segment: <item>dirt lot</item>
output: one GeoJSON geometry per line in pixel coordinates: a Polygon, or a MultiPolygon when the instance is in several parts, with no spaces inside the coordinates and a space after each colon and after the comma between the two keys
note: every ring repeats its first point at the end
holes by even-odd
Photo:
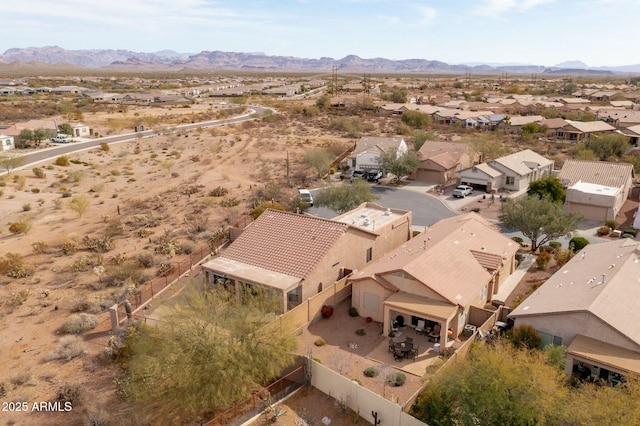
{"type": "MultiPolygon", "coordinates": [[[[49,415],[34,413],[3,413],[2,421],[15,424],[71,424],[118,403],[113,382],[114,372],[99,361],[108,335],[88,334],[78,342],[70,342],[61,328],[70,315],[77,312],[96,314],[101,325],[96,330],[104,329],[109,320],[106,309],[147,279],[155,276],[162,264],[170,263],[203,245],[220,227],[234,222],[244,214],[256,189],[273,180],[278,181],[277,190],[294,196],[296,179],[310,181],[300,161],[305,149],[345,144],[351,140],[329,136],[311,126],[290,119],[287,124],[250,122],[231,126],[182,132],[111,145],[109,150],[95,149],[70,155],[68,165],[60,166],[51,161],[39,165],[45,176],[39,179],[32,170],[15,171],[2,179],[0,211],[0,255],[15,254],[27,278],[0,277],[0,359],[0,381],[3,385],[2,401],[52,402],[64,383],[81,390],[83,402],[76,398],[72,412],[49,415]],[[88,208],[82,214],[69,208],[69,202],[77,196],[88,201],[88,208]],[[30,228],[26,234],[11,234],[10,223],[24,222],[30,228]],[[288,152],[291,166],[292,187],[283,186],[288,152]],[[88,249],[94,243],[114,247],[108,250],[88,249]],[[213,188],[220,188],[221,196],[210,194],[213,188]],[[70,360],[57,360],[57,356],[69,356],[70,360]],[[142,258],[148,259],[145,269],[142,258]]],[[[85,117],[84,122],[104,134],[109,133],[106,116],[85,117]]]]}

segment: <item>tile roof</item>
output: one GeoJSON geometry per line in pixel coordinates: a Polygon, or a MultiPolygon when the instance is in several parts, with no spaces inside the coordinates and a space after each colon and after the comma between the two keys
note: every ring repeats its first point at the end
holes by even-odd
{"type": "Polygon", "coordinates": [[[553,161],[548,159],[541,155],[529,149],[527,149],[502,157],[496,159],[489,164],[497,163],[523,176],[525,176],[529,174],[533,168],[547,166],[554,163],[553,161]]]}
{"type": "Polygon", "coordinates": [[[394,251],[393,251],[354,274],[353,280],[363,279],[401,272],[411,276],[452,304],[465,306],[477,297],[482,288],[486,286],[492,275],[487,269],[494,271],[496,266],[496,260],[500,258],[500,264],[514,255],[518,249],[518,244],[500,233],[490,222],[473,212],[441,220],[394,251]]]}
{"type": "Polygon", "coordinates": [[[582,335],[578,334],[571,342],[567,348],[567,353],[577,356],[581,358],[593,361],[599,364],[603,364],[638,374],[640,374],[640,353],[636,352],[605,342],[582,335]]]}
{"type": "Polygon", "coordinates": [[[267,209],[260,217],[245,229],[240,236],[220,255],[226,258],[295,277],[305,278],[345,232],[349,228],[348,224],[321,218],[267,209]]]}
{"type": "Polygon", "coordinates": [[[539,115],[533,115],[529,116],[512,116],[509,118],[509,122],[508,124],[512,126],[522,126],[526,124],[539,122],[544,120],[544,117],[539,115]]]}
{"type": "Polygon", "coordinates": [[[458,164],[463,154],[469,150],[469,145],[465,143],[440,141],[425,141],[418,153],[422,161],[430,159],[436,163],[446,168],[449,168],[458,164]]]}
{"type": "Polygon", "coordinates": [[[583,122],[567,120],[568,126],[571,126],[580,131],[584,133],[591,133],[595,132],[612,131],[616,128],[603,121],[597,120],[595,121],[583,122]]]}
{"type": "Polygon", "coordinates": [[[403,137],[373,137],[367,136],[360,139],[356,145],[354,152],[350,155],[355,156],[365,153],[377,153],[379,154],[385,152],[391,148],[398,148],[403,140],[403,137]]]}
{"type": "Polygon", "coordinates": [[[640,243],[633,240],[624,238],[607,242],[588,245],[518,306],[509,316],[517,317],[589,312],[640,346],[640,312],[637,308],[640,300],[640,286],[637,281],[640,276],[640,243]]]}
{"type": "Polygon", "coordinates": [[[627,185],[629,178],[633,176],[633,165],[626,163],[618,163],[599,161],[589,161],[568,159],[564,164],[558,175],[560,179],[567,187],[572,186],[579,181],[593,184],[620,188],[627,185]]]}
{"type": "Polygon", "coordinates": [[[567,123],[567,121],[561,118],[554,118],[550,119],[546,119],[539,123],[542,125],[547,126],[548,129],[557,129],[562,127],[569,123],[567,123]]]}

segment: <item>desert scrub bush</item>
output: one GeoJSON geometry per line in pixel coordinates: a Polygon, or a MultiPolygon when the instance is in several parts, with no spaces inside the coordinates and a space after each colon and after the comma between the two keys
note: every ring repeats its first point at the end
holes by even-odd
{"type": "Polygon", "coordinates": [[[597,235],[600,236],[605,236],[609,235],[609,234],[611,230],[612,229],[607,226],[602,226],[597,229],[597,235]]]}
{"type": "Polygon", "coordinates": [[[379,371],[377,368],[373,367],[369,367],[364,370],[364,375],[367,377],[375,377],[379,375],[379,371]]]}
{"type": "Polygon", "coordinates": [[[359,315],[357,308],[356,308],[353,306],[352,305],[349,309],[348,314],[349,312],[349,316],[354,317],[358,317],[359,315]]]}
{"type": "Polygon", "coordinates": [[[230,197],[230,198],[224,200],[219,204],[223,207],[232,207],[236,206],[240,204],[240,200],[234,197],[230,197]]]}
{"type": "Polygon", "coordinates": [[[15,386],[20,386],[30,382],[30,381],[32,377],[31,373],[27,372],[20,372],[11,378],[11,383],[15,386]]]}
{"type": "Polygon", "coordinates": [[[71,240],[67,240],[65,241],[64,241],[61,247],[61,250],[62,254],[66,255],[74,253],[79,249],[79,246],[77,242],[71,240]]]}
{"type": "Polygon", "coordinates": [[[74,408],[80,405],[83,395],[81,386],[78,384],[74,384],[66,383],[61,385],[56,392],[56,396],[55,400],[63,404],[63,408],[67,406],[67,404],[74,408]]]}
{"type": "Polygon", "coordinates": [[[361,328],[359,329],[357,329],[355,333],[359,336],[363,336],[366,335],[366,330],[361,328]]]}
{"type": "Polygon", "coordinates": [[[22,211],[27,212],[31,210],[31,208],[32,208],[30,203],[24,203],[22,207],[22,211]]]}
{"type": "Polygon", "coordinates": [[[387,379],[388,383],[392,385],[393,386],[403,386],[406,381],[406,375],[402,373],[394,373],[389,375],[387,379]]]}
{"type": "Polygon", "coordinates": [[[29,190],[33,193],[40,193],[40,189],[38,188],[31,188],[31,190],[29,190]]]}
{"type": "Polygon", "coordinates": [[[95,252],[100,253],[108,252],[114,248],[112,237],[106,235],[101,237],[96,237],[90,238],[89,236],[85,236],[82,241],[84,246],[87,250],[95,252]]]}
{"type": "Polygon", "coordinates": [[[45,179],[46,177],[46,175],[43,169],[38,167],[36,167],[32,169],[32,171],[35,177],[41,179],[45,179]]]}
{"type": "Polygon", "coordinates": [[[71,306],[70,311],[73,313],[85,312],[91,314],[95,314],[100,313],[104,310],[102,306],[100,306],[97,302],[89,300],[78,300],[71,306]]]}
{"type": "Polygon", "coordinates": [[[605,226],[615,230],[619,225],[619,223],[614,219],[608,219],[607,221],[606,219],[605,226]]]}
{"type": "Polygon", "coordinates": [[[28,298],[31,294],[29,290],[20,290],[22,291],[10,293],[12,294],[7,302],[8,306],[19,306],[23,304],[28,298]]]}
{"type": "Polygon", "coordinates": [[[72,334],[81,334],[87,331],[94,329],[99,323],[98,319],[95,315],[83,312],[78,314],[73,314],[67,318],[67,319],[62,325],[60,329],[63,333],[72,334]]]}
{"type": "Polygon", "coordinates": [[[31,244],[34,253],[41,254],[46,253],[49,248],[48,244],[43,241],[37,241],[31,244]]]}
{"type": "Polygon", "coordinates": [[[88,270],[89,268],[95,264],[95,262],[91,259],[85,256],[82,256],[74,261],[70,267],[71,271],[74,272],[84,272],[88,270]]]}
{"type": "Polygon", "coordinates": [[[122,235],[124,234],[125,228],[124,224],[118,219],[113,219],[115,220],[110,221],[107,226],[104,232],[106,236],[113,237],[113,236],[122,235]]]}
{"type": "Polygon", "coordinates": [[[16,175],[15,177],[14,175],[14,181],[18,190],[23,190],[26,184],[26,180],[25,176],[20,176],[16,175]]]}
{"type": "Polygon", "coordinates": [[[326,340],[323,338],[319,338],[315,340],[314,345],[319,346],[324,346],[326,344],[326,340]]]}
{"type": "Polygon", "coordinates": [[[172,257],[180,253],[181,248],[179,244],[175,240],[171,239],[170,234],[165,232],[165,235],[159,238],[154,248],[154,253],[172,257]]]}
{"type": "Polygon", "coordinates": [[[4,256],[0,257],[0,274],[6,274],[10,271],[16,267],[24,264],[23,256],[17,253],[8,252],[4,256]]]}
{"type": "Polygon", "coordinates": [[[9,227],[9,231],[13,234],[27,234],[31,230],[32,224],[31,220],[27,218],[22,218],[17,221],[10,224],[9,227]]]}
{"type": "Polygon", "coordinates": [[[103,141],[100,145],[101,150],[104,152],[109,152],[110,148],[108,144],[104,142],[103,141]]]}
{"type": "Polygon", "coordinates": [[[169,275],[173,272],[174,272],[176,268],[170,263],[169,263],[164,262],[159,264],[157,269],[156,272],[156,276],[165,276],[169,275]]]}
{"type": "Polygon", "coordinates": [[[69,335],[70,336],[65,336],[60,339],[58,347],[49,353],[46,358],[46,361],[59,360],[66,362],[83,355],[86,353],[85,344],[79,336],[69,335]]]}
{"type": "Polygon", "coordinates": [[[124,285],[131,285],[136,287],[148,281],[151,277],[147,274],[136,264],[132,262],[127,262],[121,265],[112,266],[107,269],[103,281],[104,285],[115,287],[120,287],[124,285]]]}
{"type": "Polygon", "coordinates": [[[110,172],[111,175],[114,176],[120,176],[121,174],[120,170],[116,169],[112,169],[110,172]]]}
{"type": "Polygon", "coordinates": [[[155,265],[156,261],[155,262],[155,258],[152,254],[146,253],[136,255],[135,260],[139,266],[145,268],[149,268],[155,265]]]}
{"type": "Polygon", "coordinates": [[[227,190],[229,189],[219,186],[215,188],[214,188],[210,191],[208,195],[212,197],[221,197],[227,195],[229,191],[227,190]]]}
{"type": "Polygon", "coordinates": [[[55,159],[55,165],[64,167],[69,166],[70,162],[67,156],[61,156],[55,159]]]}

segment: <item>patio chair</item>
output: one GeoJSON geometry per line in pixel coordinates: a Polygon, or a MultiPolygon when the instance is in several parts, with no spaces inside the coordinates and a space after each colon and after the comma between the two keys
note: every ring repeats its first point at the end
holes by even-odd
{"type": "Polygon", "coordinates": [[[406,337],[405,342],[405,343],[412,344],[413,344],[413,338],[411,337],[406,337]]]}
{"type": "Polygon", "coordinates": [[[417,324],[415,328],[415,332],[418,334],[423,334],[425,331],[425,327],[426,323],[425,320],[418,320],[417,324]]]}
{"type": "Polygon", "coordinates": [[[398,349],[395,349],[394,347],[394,357],[395,361],[402,361],[404,358],[404,353],[398,349]]]}
{"type": "Polygon", "coordinates": [[[409,357],[415,361],[417,358],[419,351],[419,346],[413,347],[409,354],[409,357]]]}
{"type": "Polygon", "coordinates": [[[388,351],[389,353],[393,353],[395,351],[394,342],[392,338],[389,338],[388,342],[389,346],[388,351]]]}

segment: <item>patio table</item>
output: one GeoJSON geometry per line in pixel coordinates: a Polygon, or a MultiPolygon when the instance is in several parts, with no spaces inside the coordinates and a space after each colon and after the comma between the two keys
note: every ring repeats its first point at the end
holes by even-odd
{"type": "Polygon", "coordinates": [[[400,343],[394,343],[394,348],[403,353],[403,355],[406,359],[408,353],[413,349],[413,343],[398,342],[400,343]]]}

